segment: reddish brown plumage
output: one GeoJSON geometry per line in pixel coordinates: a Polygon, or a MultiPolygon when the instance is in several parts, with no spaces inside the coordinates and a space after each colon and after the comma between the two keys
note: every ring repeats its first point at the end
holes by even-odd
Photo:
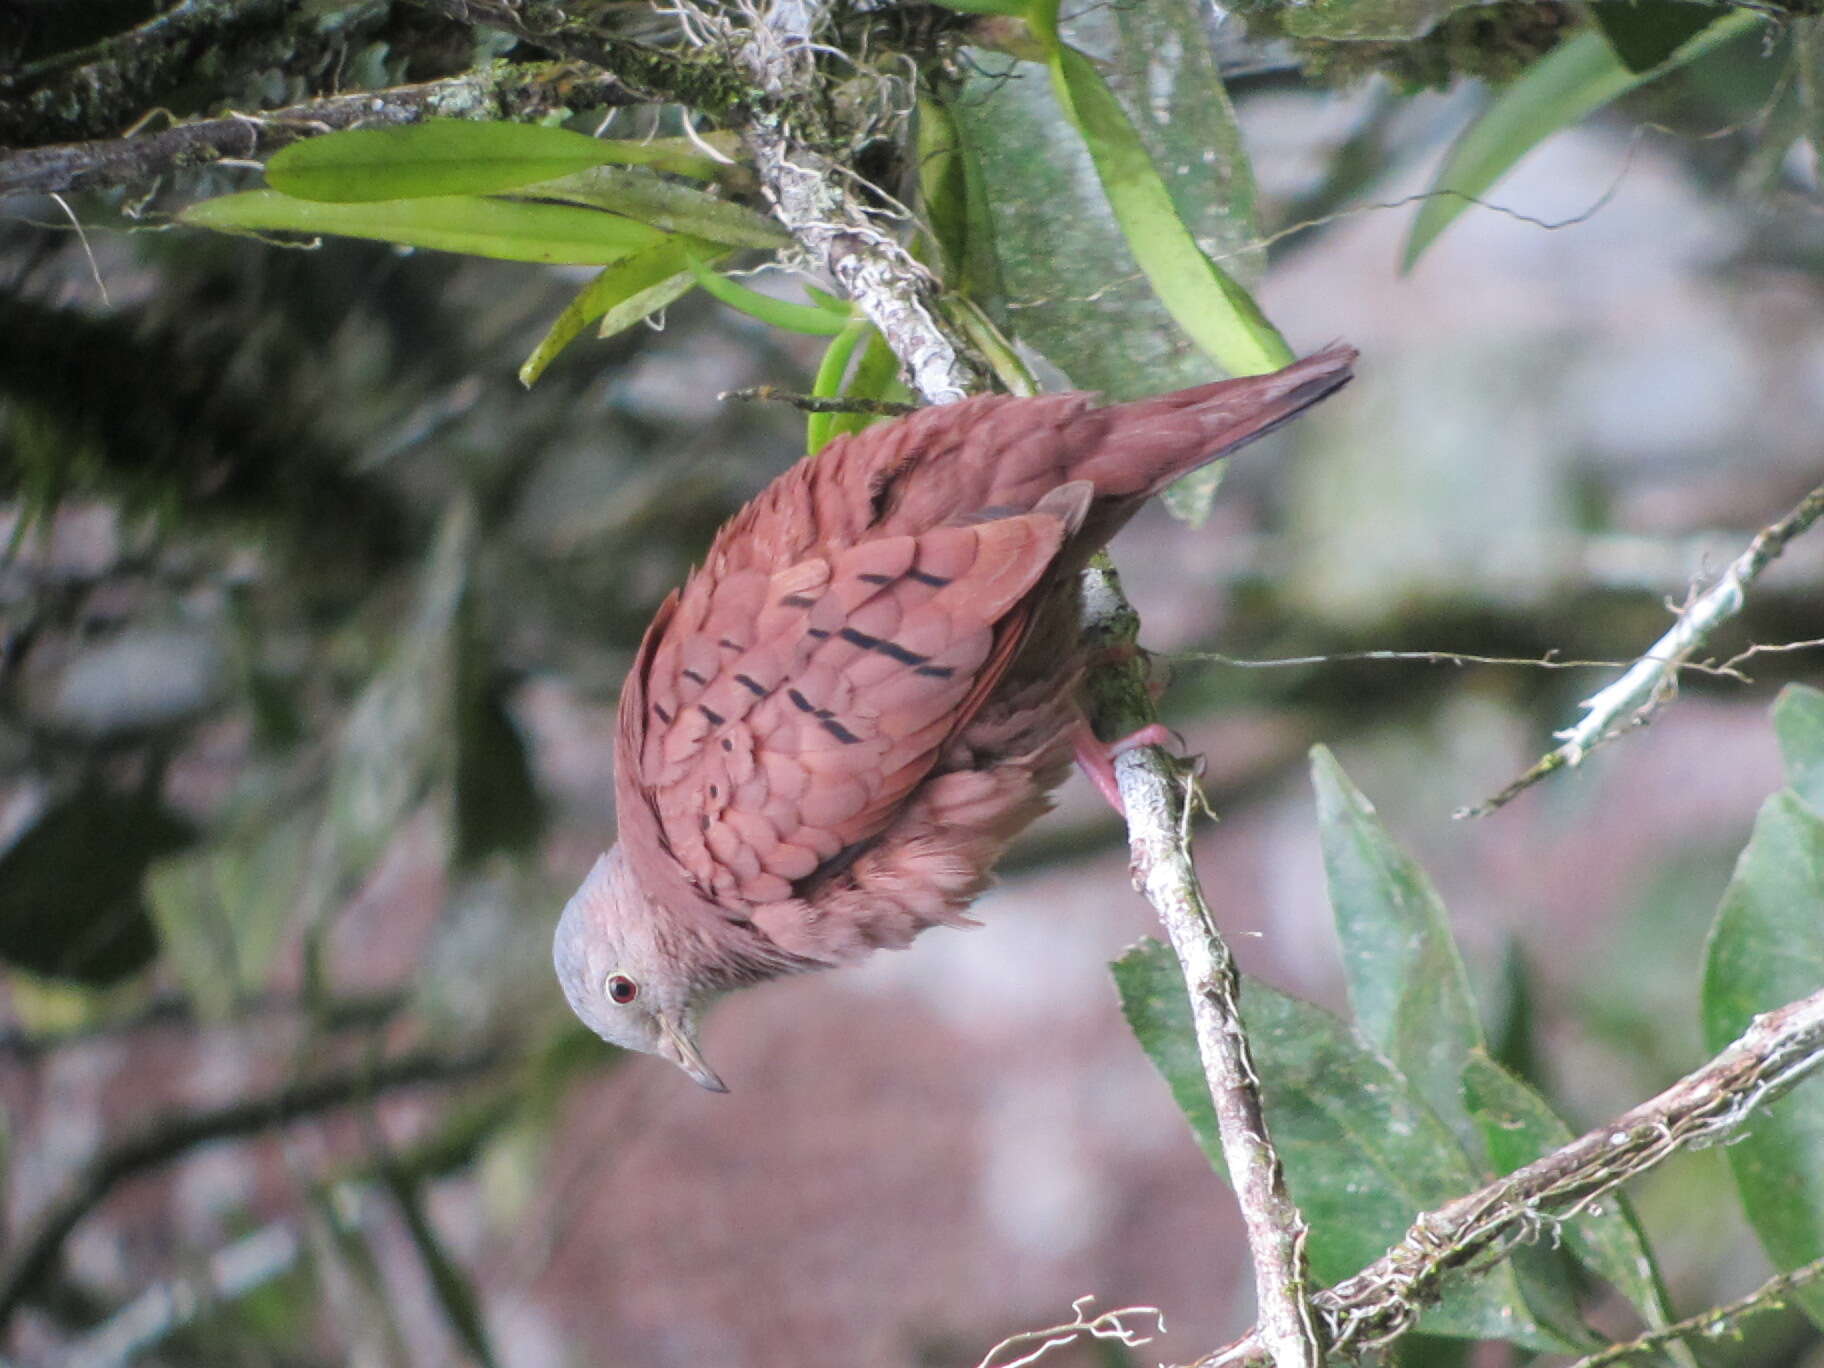
{"type": "Polygon", "coordinates": [[[1009,839],[1040,813],[1067,769],[1078,715],[1075,572],[1158,488],[1291,418],[1347,381],[1355,352],[1339,345],[1275,373],[1098,409],[1088,395],[980,398],[927,410],[837,441],[775,480],[720,531],[701,568],[658,610],[623,690],[617,739],[618,868],[605,860],[566,911],[557,960],[573,1005],[604,1035],[631,1044],[589,1007],[590,978],[634,959],[686,1016],[707,993],[785,971],[851,961],[875,947],[903,945],[927,925],[959,921],[1009,839]]]}

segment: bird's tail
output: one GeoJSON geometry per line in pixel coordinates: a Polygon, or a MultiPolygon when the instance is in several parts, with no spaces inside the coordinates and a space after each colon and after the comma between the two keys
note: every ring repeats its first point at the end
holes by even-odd
{"type": "Polygon", "coordinates": [[[1102,495],[1146,497],[1188,472],[1229,454],[1286,423],[1349,382],[1358,352],[1347,344],[1334,343],[1273,373],[1221,381],[1102,409],[1107,425],[1070,471],[1071,478],[1092,480],[1102,495]]]}

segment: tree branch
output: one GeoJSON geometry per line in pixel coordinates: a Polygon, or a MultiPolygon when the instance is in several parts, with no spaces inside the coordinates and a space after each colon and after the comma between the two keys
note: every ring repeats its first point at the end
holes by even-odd
{"type": "Polygon", "coordinates": [[[468,1079],[491,1070],[504,1059],[500,1046],[490,1046],[455,1056],[427,1051],[286,1085],[267,1093],[213,1109],[159,1117],[102,1152],[83,1167],[22,1235],[11,1243],[11,1254],[0,1268],[0,1325],[4,1324],[50,1269],[65,1239],[80,1221],[122,1181],[173,1160],[199,1145],[274,1128],[383,1093],[409,1087],[468,1079]]]}
{"type": "Polygon", "coordinates": [[[109,134],[141,118],[145,110],[176,89],[202,79],[213,89],[251,83],[234,79],[272,68],[314,76],[338,64],[341,55],[387,17],[383,3],[330,18],[314,7],[283,0],[181,0],[178,4],[129,30],[77,50],[56,54],[0,76],[0,145],[30,145],[109,134]]]}
{"type": "Polygon", "coordinates": [[[604,32],[599,25],[569,17],[558,4],[524,4],[519,0],[410,0],[419,8],[460,22],[495,27],[536,46],[612,74],[631,98],[618,103],[673,102],[721,119],[751,96],[751,88],[735,68],[711,55],[675,51],[604,32]]]}
{"type": "MultiPolygon", "coordinates": [[[[1604,1194],[1677,1153],[1726,1141],[1761,1107],[1779,1096],[1824,1062],[1824,994],[1824,990],[1755,1018],[1743,1035],[1710,1062],[1649,1101],[1538,1160],[1439,1209],[1419,1216],[1399,1243],[1371,1265],[1311,1299],[1334,1355],[1352,1354],[1390,1340],[1411,1328],[1423,1307],[1437,1300],[1446,1275],[1485,1269],[1513,1246],[1537,1239],[1560,1221],[1574,1217],[1604,1194]]],[[[1264,1368],[1270,1361],[1263,1330],[1259,1327],[1240,1339],[1195,1361],[1191,1368],[1264,1368]]]]}
{"type": "Polygon", "coordinates": [[[374,91],[322,97],[258,115],[235,114],[183,123],[162,131],[107,140],[60,144],[0,154],[0,193],[60,193],[120,186],[148,186],[168,173],[229,158],[262,159],[293,141],[351,127],[411,124],[430,118],[533,120],[558,109],[625,105],[645,99],[614,75],[574,63],[538,63],[486,67],[441,80],[374,91]]]}
{"type": "Polygon", "coordinates": [[[813,0],[778,0],[766,19],[741,32],[699,11],[691,11],[696,28],[738,42],[737,56],[770,99],[769,107],[751,107],[745,132],[763,187],[779,219],[820,268],[828,272],[874,324],[905,367],[911,386],[930,403],[950,403],[987,388],[987,370],[937,307],[937,282],[859,201],[862,182],[818,146],[818,122],[806,93],[818,89],[813,57],[826,8],[813,0]]]}
{"type": "Polygon", "coordinates": [[[1556,734],[1563,742],[1501,791],[1483,803],[1454,814],[1460,818],[1490,814],[1551,773],[1579,765],[1591,750],[1628,730],[1646,724],[1658,708],[1676,693],[1678,674],[1717,627],[1742,611],[1747,589],[1794,538],[1824,515],[1824,485],[1818,486],[1780,520],[1760,531],[1711,588],[1687,602],[1672,626],[1623,676],[1581,704],[1586,714],[1575,726],[1556,734]]]}
{"type": "MultiPolygon", "coordinates": [[[[1125,751],[1113,762],[1127,818],[1133,878],[1165,925],[1189,990],[1195,1034],[1216,1116],[1225,1161],[1248,1234],[1264,1336],[1275,1368],[1316,1368],[1324,1351],[1310,1311],[1305,1252],[1306,1226],[1284,1183],[1283,1169],[1268,1132],[1250,1048],[1241,1017],[1237,968],[1205,899],[1187,841],[1194,788],[1157,746],[1125,751]]],[[[1157,720],[1147,688],[1145,667],[1134,648],[1140,620],[1122,595],[1113,567],[1104,556],[1084,574],[1082,598],[1085,642],[1098,665],[1088,676],[1089,712],[1098,737],[1106,741],[1128,735],[1157,720]]]]}
{"type": "Polygon", "coordinates": [[[1769,1279],[1753,1291],[1735,1300],[1642,1334],[1633,1339],[1613,1345],[1576,1361],[1568,1368],[1606,1368],[1610,1364],[1645,1354],[1661,1355],[1668,1344],[1700,1335],[1711,1336],[1751,1316],[1783,1307],[1787,1294],[1824,1276],[1824,1258],[1769,1279]]]}
{"type": "MultiPolygon", "coordinates": [[[[1225,1148],[1248,1229],[1262,1314],[1269,1328],[1276,1368],[1315,1368],[1322,1358],[1305,1299],[1304,1224],[1285,1190],[1277,1156],[1271,1147],[1238,1008],[1234,965],[1208,914],[1181,834],[1185,799],[1162,751],[1148,747],[1125,754],[1116,768],[1126,806],[1137,883],[1166,923],[1184,972],[1225,1148]]],[[[856,179],[803,132],[817,122],[806,106],[817,87],[812,59],[824,10],[817,0],[775,0],[766,20],[754,22],[738,52],[760,86],[778,101],[772,109],[753,111],[746,133],[764,186],[782,223],[862,308],[906,367],[911,384],[930,403],[950,402],[987,388],[987,371],[938,307],[937,283],[858,201],[856,179]]],[[[1130,664],[1093,670],[1089,684],[1092,719],[1098,730],[1123,735],[1157,719],[1129,649],[1130,664]]],[[[1121,644],[1131,648],[1138,622],[1105,558],[1085,579],[1085,637],[1092,652],[1106,658],[1121,644]]],[[[686,26],[705,35],[728,35],[726,23],[691,8],[686,26]]]]}

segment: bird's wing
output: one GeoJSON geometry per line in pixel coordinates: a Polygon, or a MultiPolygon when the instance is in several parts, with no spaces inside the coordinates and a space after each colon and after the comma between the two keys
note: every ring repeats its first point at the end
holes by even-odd
{"type": "Polygon", "coordinates": [[[623,701],[618,764],[638,769],[619,791],[645,809],[636,816],[651,839],[629,841],[628,813],[622,813],[622,839],[649,888],[681,873],[697,893],[728,912],[793,896],[793,886],[879,832],[932,767],[945,742],[972,716],[1015,656],[1033,611],[1032,593],[1087,510],[1091,488],[1081,483],[1054,492],[1029,512],[861,542],[775,571],[743,570],[719,578],[700,572],[648,631],[623,701]]]}

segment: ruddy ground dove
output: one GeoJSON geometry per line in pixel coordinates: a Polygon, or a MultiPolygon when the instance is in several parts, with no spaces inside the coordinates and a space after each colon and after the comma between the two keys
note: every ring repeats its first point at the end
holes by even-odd
{"type": "Polygon", "coordinates": [[[702,566],[662,604],[643,640],[620,698],[616,744],[618,843],[600,858],[563,911],[555,941],[555,967],[571,1007],[608,1042],[665,1056],[707,1088],[724,1090],[695,1044],[698,1013],[716,993],[778,975],[856,961],[875,948],[904,946],[929,925],[959,924],[1010,839],[1042,813],[1085,732],[1076,690],[1083,669],[1075,574],[1150,496],[1178,477],[1274,429],[1348,382],[1356,352],[1338,344],[1269,375],[1225,381],[1104,408],[1080,392],[1025,398],[986,396],[922,411],[835,441],[778,477],[719,531],[702,566]]]}

